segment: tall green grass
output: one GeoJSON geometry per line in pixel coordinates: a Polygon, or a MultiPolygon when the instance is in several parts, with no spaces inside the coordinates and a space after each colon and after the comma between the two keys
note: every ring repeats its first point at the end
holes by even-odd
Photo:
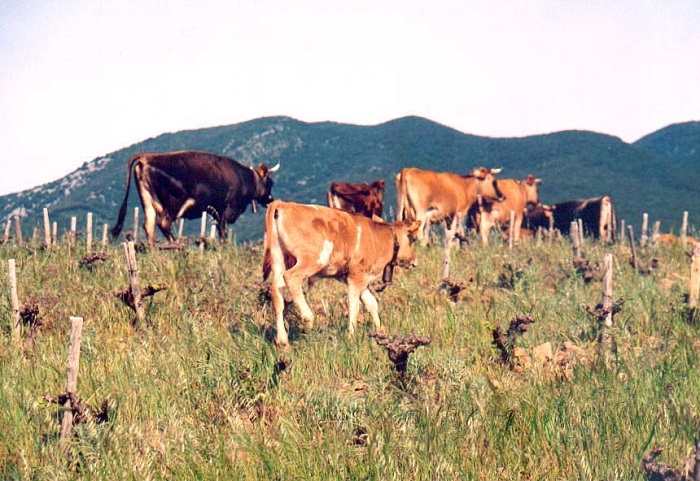
{"type": "Polygon", "coordinates": [[[660,267],[645,277],[631,270],[625,245],[606,246],[586,239],[582,249],[593,264],[611,252],[615,262],[614,298],[625,298],[624,310],[615,316],[612,352],[599,356],[597,321],[585,311],[602,300],[601,282],[586,283],[574,269],[567,240],[524,242],[511,250],[497,238],[486,248],[476,241],[452,252],[452,281],[462,286],[455,303],[438,287],[443,253],[439,243],[418,249],[419,267],[410,271],[397,271],[394,284],[378,295],[383,326],[390,335],[412,333],[431,337],[431,344],[411,354],[406,375],[400,380],[384,349],[368,336],[372,329],[368,317],[352,339],[347,336],[347,304],[344,284],[322,279],[309,287],[307,297],[318,318],[311,332],[298,332],[295,307],[288,307],[287,318],[292,325],[292,347],[281,352],[272,345],[272,313],[261,278],[261,245],[219,245],[201,255],[195,247],[184,252],[154,251],[137,253],[141,285],[166,283],[168,288],[147,299],[148,322],[134,326],[134,313],[111,294],[129,284],[122,245],[109,246],[105,263],[83,267],[84,248],[0,245],[0,388],[0,479],[60,480],[65,479],[377,479],[643,479],[639,459],[654,446],[664,446],[663,461],[680,466],[700,429],[699,329],[683,316],[683,294],[688,291],[689,259],[682,248],[641,248],[642,262],[657,256],[660,267]],[[84,317],[78,392],[83,400],[97,407],[107,399],[109,416],[107,423],[76,425],[67,458],[58,449],[61,409],[45,400],[65,390],[69,316],[84,317]],[[531,314],[536,321],[516,344],[527,350],[549,341],[557,351],[568,341],[586,352],[565,366],[531,364],[512,369],[497,362],[499,354],[492,344],[492,330],[523,314],[531,314]],[[25,325],[22,346],[13,346],[7,261],[16,258],[20,302],[37,302],[41,326],[31,330],[25,325]]]}

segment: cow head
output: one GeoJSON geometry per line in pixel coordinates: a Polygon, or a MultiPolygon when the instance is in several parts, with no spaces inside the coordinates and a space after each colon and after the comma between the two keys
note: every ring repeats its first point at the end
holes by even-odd
{"type": "Polygon", "coordinates": [[[266,164],[262,163],[258,165],[257,169],[253,169],[257,177],[255,199],[262,204],[266,206],[274,200],[271,193],[272,188],[274,184],[270,174],[278,171],[280,166],[279,163],[270,169],[266,164]]]}
{"type": "Polygon", "coordinates": [[[542,179],[536,178],[531,174],[530,174],[523,180],[522,184],[525,188],[526,198],[526,203],[529,205],[535,205],[539,204],[538,190],[538,186],[542,183],[542,179]]]}
{"type": "Polygon", "coordinates": [[[501,172],[502,168],[494,169],[490,169],[483,167],[477,167],[468,176],[477,179],[477,192],[484,199],[490,201],[504,201],[505,197],[499,189],[498,186],[498,182],[495,175],[501,172]]]}
{"type": "Polygon", "coordinates": [[[417,239],[419,230],[421,225],[421,221],[408,222],[402,221],[398,221],[391,224],[396,235],[396,239],[398,243],[398,252],[396,256],[396,264],[402,267],[411,268],[417,266],[417,261],[414,249],[414,244],[417,239]]]}

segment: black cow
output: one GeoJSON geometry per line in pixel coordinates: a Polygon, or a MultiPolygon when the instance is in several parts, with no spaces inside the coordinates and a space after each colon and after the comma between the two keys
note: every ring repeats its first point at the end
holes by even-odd
{"type": "Polygon", "coordinates": [[[611,242],[616,242],[617,221],[614,204],[610,196],[606,195],[601,197],[561,202],[548,207],[538,205],[527,209],[524,224],[527,228],[535,230],[540,227],[547,229],[550,225],[550,215],[553,219],[552,226],[564,235],[569,235],[571,223],[580,219],[583,227],[584,233],[595,238],[611,242]]]}
{"type": "Polygon", "coordinates": [[[327,193],[327,198],[329,207],[341,209],[351,213],[358,213],[370,218],[374,216],[382,218],[385,182],[383,180],[377,180],[369,184],[365,182],[359,184],[355,184],[339,182],[333,182],[330,187],[327,193]]]}
{"type": "Polygon", "coordinates": [[[171,224],[183,217],[189,219],[201,218],[203,212],[208,212],[217,219],[218,232],[221,239],[225,239],[227,224],[234,223],[251,203],[254,210],[256,200],[265,206],[272,201],[271,191],[273,184],[270,174],[279,169],[279,164],[271,169],[261,163],[256,169],[244,166],[230,158],[209,153],[192,151],[181,151],[168,153],[141,153],[131,157],[127,168],[126,191],[116,223],[111,230],[112,237],[116,238],[121,232],[126,211],[132,171],[133,170],[145,218],[143,226],[151,246],[155,244],[155,222],[167,239],[172,242],[171,224]]]}

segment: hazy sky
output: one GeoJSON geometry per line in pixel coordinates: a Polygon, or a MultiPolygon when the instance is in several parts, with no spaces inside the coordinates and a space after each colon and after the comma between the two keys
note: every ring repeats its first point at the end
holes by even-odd
{"type": "Polygon", "coordinates": [[[311,0],[307,1],[241,0],[201,1],[1,0],[0,9],[0,195],[27,189],[62,177],[92,159],[162,133],[236,123],[265,116],[286,115],[307,122],[330,120],[369,126],[407,115],[420,115],[467,133],[488,136],[520,136],[581,128],[617,136],[628,142],[673,123],[700,119],[700,0],[529,0],[525,1],[475,0],[311,0]]]}

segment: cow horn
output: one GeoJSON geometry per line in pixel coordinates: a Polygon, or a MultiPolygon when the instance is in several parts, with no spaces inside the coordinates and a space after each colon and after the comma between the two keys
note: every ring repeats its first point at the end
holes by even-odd
{"type": "Polygon", "coordinates": [[[272,173],[276,172],[278,171],[280,167],[280,163],[278,162],[275,166],[269,169],[269,172],[272,173]]]}

